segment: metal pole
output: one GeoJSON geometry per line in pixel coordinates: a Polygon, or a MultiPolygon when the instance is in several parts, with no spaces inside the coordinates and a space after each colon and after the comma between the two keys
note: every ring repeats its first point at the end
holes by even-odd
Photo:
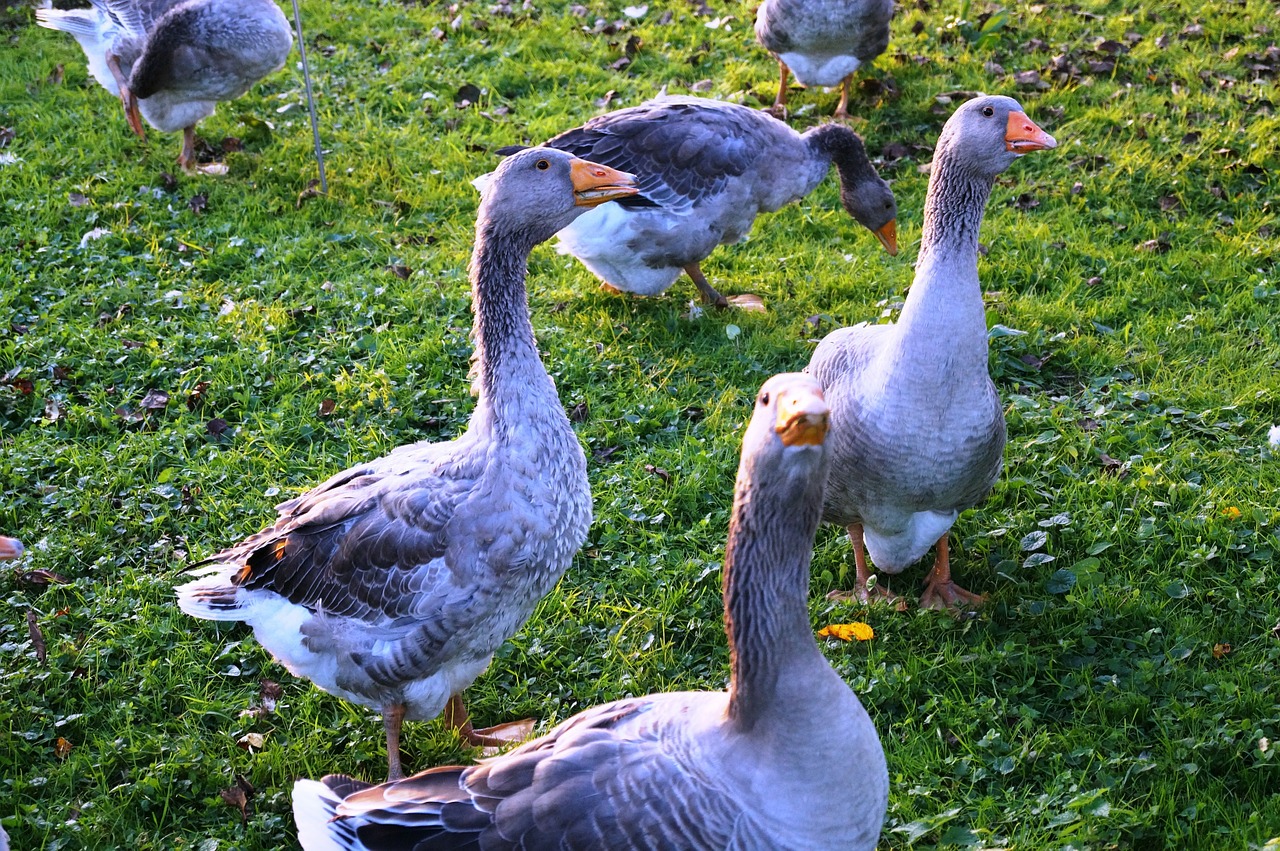
{"type": "Polygon", "coordinates": [[[292,0],[299,50],[304,78],[305,87],[314,142],[315,154],[318,165],[321,192],[327,194],[328,190],[321,141],[318,126],[318,122],[304,40],[299,4],[298,0],[292,0]]]}

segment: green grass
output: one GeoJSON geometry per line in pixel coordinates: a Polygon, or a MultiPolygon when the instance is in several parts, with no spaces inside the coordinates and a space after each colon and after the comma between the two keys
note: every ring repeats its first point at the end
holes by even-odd
{"type": "MultiPolygon", "coordinates": [[[[684,317],[690,284],[650,301],[606,295],[579,265],[542,247],[530,265],[534,327],[566,407],[582,403],[597,521],[571,572],[467,694],[481,724],[534,714],[549,724],[602,700],[666,689],[724,687],[728,663],[720,622],[719,568],[739,439],[754,391],[769,374],[805,365],[815,338],[836,324],[893,318],[911,279],[930,147],[950,110],[937,96],[965,88],[1014,94],[1062,146],[1015,163],[994,191],[983,232],[990,323],[1024,333],[993,337],[991,365],[1009,414],[1006,472],[990,500],[958,520],[952,541],[957,575],[992,601],[975,621],[827,603],[823,594],[851,580],[848,545],[836,528],[820,531],[814,565],[813,625],[864,618],[878,631],[874,641],[828,648],[881,730],[892,781],[883,848],[1249,848],[1280,835],[1280,726],[1277,543],[1279,466],[1267,448],[1267,428],[1280,421],[1277,254],[1275,11],[1267,2],[1086,3],[1009,6],[1004,28],[957,22],[997,7],[921,2],[900,7],[889,52],[874,64],[852,103],[872,153],[902,142],[909,154],[880,166],[899,197],[901,256],[890,259],[840,211],[833,179],[807,200],[761,220],[748,243],[718,251],[704,266],[717,287],[764,295],[770,313],[684,317]],[[1048,87],[1015,83],[1014,74],[1037,69],[1048,87]]],[[[546,137],[588,119],[609,91],[617,108],[665,88],[761,104],[771,102],[777,66],[752,42],[750,5],[654,0],[640,20],[624,19],[625,2],[586,2],[585,18],[550,0],[497,15],[491,5],[308,0],[305,9],[332,187],[328,197],[297,200],[314,174],[300,75],[292,63],[200,126],[203,139],[244,138],[225,178],[176,176],[177,137],[134,138],[69,37],[38,28],[23,5],[0,11],[0,126],[13,128],[0,169],[0,530],[22,537],[31,553],[0,578],[0,820],[19,849],[276,849],[294,844],[288,794],[293,778],[340,770],[378,779],[386,771],[378,716],[323,694],[274,665],[242,627],[196,622],[177,611],[171,591],[181,567],[269,523],[273,505],[345,466],[412,440],[455,436],[469,417],[467,262],[476,197],[467,180],[492,168],[496,146],[546,137]],[[275,715],[246,718],[264,677],[285,688],[275,715]],[[218,796],[240,774],[255,786],[245,821],[218,796]],[[53,570],[70,584],[41,587],[21,578],[30,570],[53,570]],[[464,83],[484,91],[476,108],[453,106],[464,83]],[[27,628],[33,612],[48,651],[41,663],[27,628]],[[167,407],[142,408],[148,390],[168,392],[167,407]],[[614,68],[633,35],[642,42],[626,67],[614,68]],[[236,745],[250,731],[265,736],[261,752],[236,745]]],[[[436,722],[407,725],[408,767],[473,758],[436,722]]],[[[810,126],[834,108],[837,92],[796,93],[794,126],[810,126]]],[[[856,766],[814,783],[859,783],[856,766]]],[[[913,595],[922,567],[896,582],[913,595]]]]}

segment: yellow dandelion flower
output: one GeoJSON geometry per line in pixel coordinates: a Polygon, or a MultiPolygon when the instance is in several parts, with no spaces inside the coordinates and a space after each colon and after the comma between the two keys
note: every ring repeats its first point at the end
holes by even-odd
{"type": "Polygon", "coordinates": [[[873,628],[864,622],[854,622],[842,624],[832,624],[824,627],[818,631],[818,637],[825,637],[834,638],[844,641],[856,640],[861,641],[871,640],[875,634],[873,628]]]}
{"type": "Polygon", "coordinates": [[[1230,506],[1223,509],[1222,514],[1226,517],[1233,520],[1240,518],[1242,514],[1241,510],[1235,506],[1230,506]]]}

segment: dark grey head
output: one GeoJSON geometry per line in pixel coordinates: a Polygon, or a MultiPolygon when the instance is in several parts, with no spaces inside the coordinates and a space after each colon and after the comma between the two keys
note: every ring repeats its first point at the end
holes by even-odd
{"type": "Polygon", "coordinates": [[[964,103],[946,122],[939,137],[934,159],[946,157],[948,161],[978,176],[992,179],[1005,170],[1022,154],[1056,147],[1056,140],[1033,123],[1016,100],[1002,96],[983,96],[964,103]]]}
{"type": "Polygon", "coordinates": [[[853,218],[873,233],[890,255],[896,255],[896,199],[888,185],[878,174],[868,156],[862,139],[848,127],[835,123],[827,123],[804,133],[807,142],[831,161],[837,168],[840,177],[842,205],[853,218]]]}
{"type": "Polygon", "coordinates": [[[559,150],[542,147],[527,148],[502,161],[494,171],[472,181],[481,193],[479,220],[494,230],[523,235],[535,244],[549,239],[588,209],[608,201],[637,194],[633,175],[578,158],[559,150]]]}
{"type": "Polygon", "coordinates": [[[829,421],[829,410],[818,382],[811,376],[801,373],[785,373],[769,378],[757,394],[755,407],[744,436],[738,477],[737,502],[741,500],[745,489],[755,489],[764,484],[781,488],[785,496],[785,509],[789,512],[810,508],[815,515],[821,511],[821,497],[827,474],[825,444],[829,421]]]}

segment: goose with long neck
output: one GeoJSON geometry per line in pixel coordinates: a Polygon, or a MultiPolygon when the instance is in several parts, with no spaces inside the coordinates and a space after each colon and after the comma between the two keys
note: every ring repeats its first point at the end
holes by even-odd
{"type": "Polygon", "coordinates": [[[679,692],[626,699],[599,706],[573,717],[542,738],[476,766],[434,768],[400,782],[369,786],[338,775],[294,785],[294,809],[300,841],[305,851],[387,851],[411,847],[591,851],[598,849],[850,849],[868,851],[876,846],[887,804],[888,778],[883,751],[870,718],[853,692],[825,660],[813,636],[807,604],[810,562],[827,469],[827,406],[815,381],[799,373],[772,377],[761,389],[744,438],[724,565],[725,622],[731,651],[729,692],[679,692]]]}
{"type": "Polygon", "coordinates": [[[453,442],[408,444],[379,459],[342,471],[310,492],[280,505],[277,523],[208,559],[196,579],[176,589],[181,609],[199,618],[247,622],[262,645],[290,670],[331,693],[381,710],[386,728],[389,777],[402,777],[399,738],[402,719],[430,719],[441,713],[470,741],[479,745],[528,734],[533,722],[484,731],[471,728],[460,692],[485,670],[498,647],[521,627],[539,601],[560,578],[584,540],[592,515],[584,455],[536,349],[525,290],[526,262],[531,251],[588,207],[636,192],[631,176],[551,149],[532,149],[503,163],[483,187],[471,271],[480,396],[467,431],[453,442]]]}
{"type": "Polygon", "coordinates": [[[285,17],[272,0],[91,0],[90,8],[62,10],[44,8],[35,10],[39,25],[71,34],[80,44],[88,59],[89,69],[97,82],[121,100],[128,124],[140,138],[145,137],[141,118],[162,132],[183,131],[183,146],[178,162],[186,171],[196,167],[194,125],[214,112],[217,103],[239,97],[260,80],[283,66],[292,45],[292,32],[285,17]]]}
{"type": "Polygon", "coordinates": [[[866,553],[880,570],[895,575],[924,556],[936,542],[937,555],[920,600],[921,607],[963,607],[983,600],[955,584],[950,575],[948,533],[959,513],[987,496],[1000,472],[1006,434],[1002,406],[988,370],[987,329],[977,266],[979,229],[994,179],[1022,154],[1056,147],[1056,141],[1027,118],[1017,101],[1006,97],[980,97],[961,106],[945,124],[936,147],[925,205],[923,231],[914,280],[897,324],[849,327],[832,332],[817,346],[808,369],[822,383],[832,408],[832,470],[825,499],[824,519],[846,526],[854,550],[857,583],[850,595],[865,601],[872,596],[890,596],[882,586],[869,590],[871,575],[866,553]]]}
{"type": "MultiPolygon", "coordinates": [[[[685,272],[698,288],[705,302],[723,307],[731,303],[708,282],[699,265],[718,246],[746,239],[758,214],[773,211],[812,192],[835,164],[840,178],[842,206],[858,222],[872,232],[890,254],[896,254],[896,203],[892,192],[870,162],[862,139],[848,127],[826,123],[801,134],[763,112],[740,105],[693,97],[665,97],[602,115],[546,141],[546,145],[635,174],[641,194],[597,209],[577,219],[559,234],[560,250],[577,258],[610,288],[647,296],[661,294],[685,272]]],[[[734,304],[760,304],[757,296],[738,297],[734,304]]]]}
{"type": "Polygon", "coordinates": [[[848,105],[852,75],[863,65],[869,63],[886,50],[890,37],[890,22],[894,7],[893,0],[765,0],[758,6],[755,24],[756,39],[777,58],[780,69],[780,85],[771,113],[780,118],[786,114],[788,76],[792,74],[804,86],[841,86],[841,97],[833,117],[848,118],[848,105]]]}

